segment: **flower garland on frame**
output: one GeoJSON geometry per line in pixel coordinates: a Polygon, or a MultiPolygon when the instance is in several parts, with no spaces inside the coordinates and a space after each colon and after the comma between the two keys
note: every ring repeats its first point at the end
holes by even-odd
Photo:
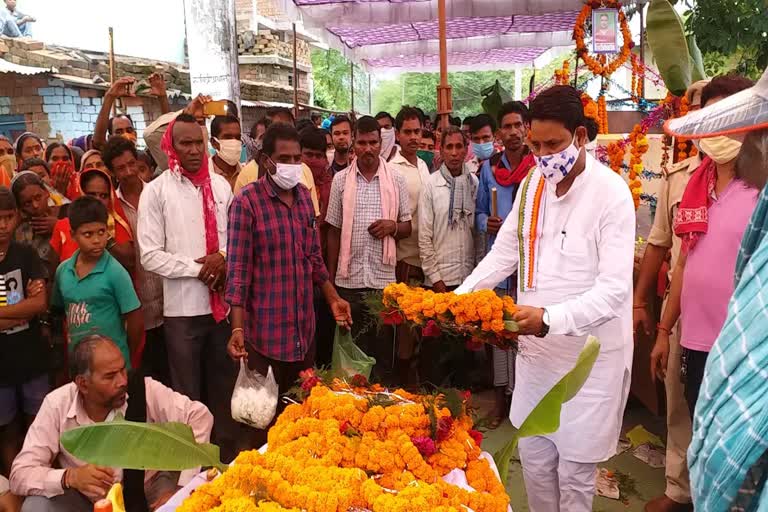
{"type": "Polygon", "coordinates": [[[580,57],[595,76],[609,77],[630,58],[631,50],[634,45],[626,16],[621,8],[620,0],[592,0],[584,5],[577,18],[574,28],[574,39],[576,44],[578,57],[580,57]],[[619,53],[609,61],[605,55],[591,56],[584,40],[586,29],[586,21],[590,18],[593,8],[618,8],[619,23],[623,39],[623,43],[619,53]]]}

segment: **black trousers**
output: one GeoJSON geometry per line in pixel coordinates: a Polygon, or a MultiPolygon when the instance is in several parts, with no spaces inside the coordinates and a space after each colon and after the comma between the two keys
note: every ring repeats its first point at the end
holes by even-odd
{"type": "Polygon", "coordinates": [[[685,397],[688,404],[690,416],[693,420],[696,405],[702,383],[706,363],[709,352],[698,351],[684,348],[682,355],[682,370],[683,380],[685,387],[685,397]]]}

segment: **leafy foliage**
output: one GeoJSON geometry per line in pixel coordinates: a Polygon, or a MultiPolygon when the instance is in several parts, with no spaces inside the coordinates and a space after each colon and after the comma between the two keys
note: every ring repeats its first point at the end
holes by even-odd
{"type": "Polygon", "coordinates": [[[735,70],[754,79],[758,78],[768,66],[768,3],[763,0],[697,0],[686,14],[685,28],[687,32],[695,35],[698,44],[704,54],[705,68],[709,74],[720,74],[712,71],[725,72],[735,70]]]}
{"type": "Polygon", "coordinates": [[[578,392],[589,377],[600,350],[600,345],[596,338],[590,336],[584,346],[573,369],[566,374],[540,401],[532,410],[506,445],[493,455],[499,469],[499,473],[505,480],[509,470],[509,461],[520,438],[548,434],[557,431],[560,425],[560,417],[563,404],[571,400],[578,392]]]}
{"type": "MultiPolygon", "coordinates": [[[[349,111],[351,107],[351,89],[350,64],[339,51],[330,49],[326,51],[314,48],[311,53],[311,58],[313,69],[314,91],[314,100],[316,105],[328,109],[340,111],[349,111]]],[[[355,110],[359,112],[371,111],[368,104],[368,89],[370,77],[356,65],[354,72],[355,100],[355,110]]]]}
{"type": "Polygon", "coordinates": [[[220,462],[219,448],[213,444],[196,442],[192,430],[188,425],[180,423],[142,423],[127,421],[120,416],[113,421],[98,423],[69,430],[61,435],[61,444],[66,450],[79,459],[92,464],[129,469],[145,469],[167,471],[177,471],[189,469],[199,466],[212,466],[224,471],[227,467],[220,462]]]}
{"type": "Polygon", "coordinates": [[[692,65],[693,61],[689,52],[689,46],[684,33],[683,23],[675,9],[668,0],[652,0],[648,9],[647,30],[648,42],[652,50],[658,68],[667,88],[676,96],[681,96],[692,82],[692,65]]]}

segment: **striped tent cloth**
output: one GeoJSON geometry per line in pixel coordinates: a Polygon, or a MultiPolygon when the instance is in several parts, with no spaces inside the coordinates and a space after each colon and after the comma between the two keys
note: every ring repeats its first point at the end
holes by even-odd
{"type": "Polygon", "coordinates": [[[768,511],[768,494],[762,492],[765,481],[768,444],[768,237],[768,189],[764,188],[741,245],[737,262],[735,291],[730,302],[726,322],[708,357],[703,383],[695,413],[693,438],[688,453],[693,500],[696,512],[753,511],[768,511]]]}

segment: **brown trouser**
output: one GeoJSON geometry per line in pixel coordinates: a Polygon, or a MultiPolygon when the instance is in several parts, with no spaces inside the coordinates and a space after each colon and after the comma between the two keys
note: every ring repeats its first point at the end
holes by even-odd
{"type": "MultiPolygon", "coordinates": [[[[690,415],[684,393],[684,388],[680,375],[681,363],[680,326],[679,321],[669,334],[670,350],[665,381],[667,420],[666,467],[665,471],[666,483],[665,495],[678,503],[691,503],[690,485],[686,453],[692,438],[692,427],[690,415]]],[[[666,299],[664,305],[666,308],[666,299]]]]}

